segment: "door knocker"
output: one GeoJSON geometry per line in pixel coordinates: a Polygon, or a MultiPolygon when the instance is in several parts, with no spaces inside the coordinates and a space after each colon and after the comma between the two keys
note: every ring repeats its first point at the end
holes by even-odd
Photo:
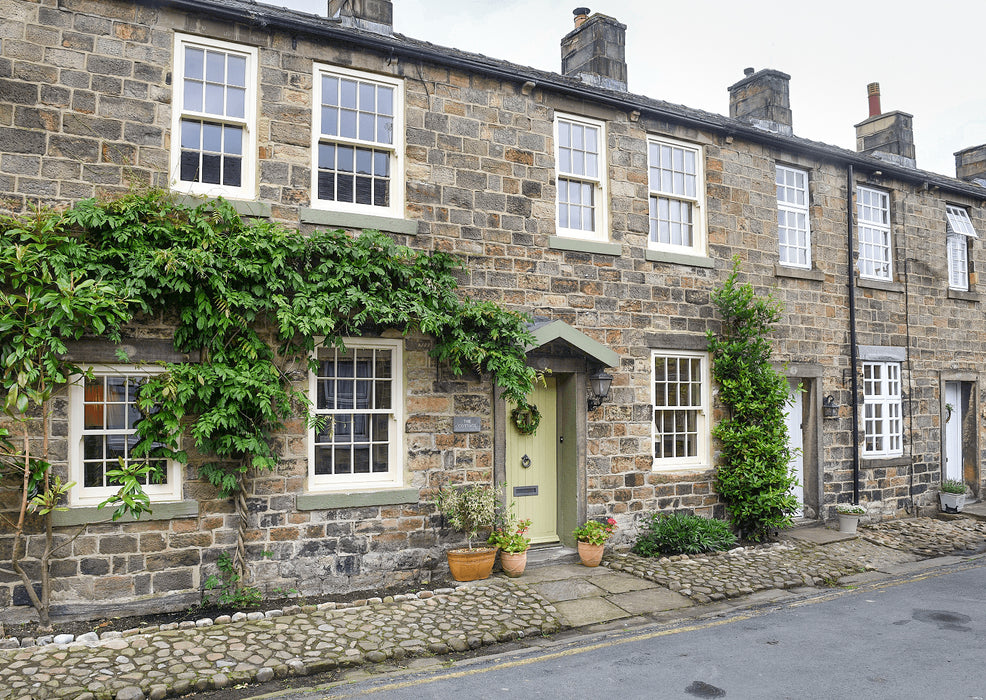
{"type": "Polygon", "coordinates": [[[531,467],[532,462],[529,456],[526,454],[521,457],[521,464],[522,468],[526,469],[531,467]]]}

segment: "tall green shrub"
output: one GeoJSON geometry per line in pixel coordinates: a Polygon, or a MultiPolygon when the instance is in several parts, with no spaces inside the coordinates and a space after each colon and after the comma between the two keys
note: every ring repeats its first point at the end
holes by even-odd
{"type": "Polygon", "coordinates": [[[719,387],[719,399],[729,414],[713,428],[713,435],[720,440],[722,451],[722,464],[717,471],[717,490],[727,506],[732,524],[741,535],[753,541],[762,541],[778,529],[790,525],[797,503],[790,490],[796,482],[789,465],[792,456],[785,424],[785,411],[790,402],[787,380],[770,363],[772,345],[768,334],[780,316],[782,308],[771,295],[757,296],[750,284],[738,284],[738,260],[731,274],[712,297],[722,319],[720,334],[708,333],[713,376],[719,387]]]}

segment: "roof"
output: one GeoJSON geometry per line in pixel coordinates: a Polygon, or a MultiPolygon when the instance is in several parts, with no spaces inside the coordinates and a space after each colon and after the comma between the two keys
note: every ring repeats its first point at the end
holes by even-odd
{"type": "Polygon", "coordinates": [[[521,82],[533,81],[541,88],[631,111],[635,110],[656,117],[790,151],[809,154],[818,158],[873,172],[880,171],[884,176],[986,200],[986,188],[948,176],[895,164],[875,157],[801,137],[762,130],[740,120],[627,92],[620,92],[586,84],[578,79],[415,39],[400,34],[384,35],[351,27],[343,27],[339,20],[246,0],[143,0],[156,5],[162,4],[193,13],[203,13],[231,21],[278,29],[291,33],[344,41],[394,55],[412,57],[440,64],[452,64],[465,70],[521,82]]]}

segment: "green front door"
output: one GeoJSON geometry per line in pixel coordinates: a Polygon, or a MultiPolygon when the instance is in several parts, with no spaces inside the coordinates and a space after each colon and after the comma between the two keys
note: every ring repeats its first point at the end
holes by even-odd
{"type": "Polygon", "coordinates": [[[506,469],[507,503],[515,503],[515,512],[520,519],[531,518],[532,525],[528,533],[533,543],[558,542],[557,507],[557,449],[556,380],[552,377],[546,377],[546,386],[539,384],[528,398],[529,403],[537,406],[541,414],[540,423],[534,435],[524,435],[509,420],[506,430],[506,469]]]}

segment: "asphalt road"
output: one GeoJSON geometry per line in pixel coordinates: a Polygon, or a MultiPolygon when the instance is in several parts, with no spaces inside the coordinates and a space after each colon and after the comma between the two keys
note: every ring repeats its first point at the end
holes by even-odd
{"type": "Polygon", "coordinates": [[[673,626],[647,626],[632,631],[581,636],[541,648],[455,663],[451,668],[364,678],[305,691],[292,690],[263,697],[291,700],[350,697],[395,698],[586,698],[620,700],[626,698],[719,698],[750,699],[914,698],[983,699],[986,695],[986,558],[978,557],[968,562],[904,579],[872,584],[853,590],[839,590],[779,608],[743,612],[731,616],[673,626]]]}

